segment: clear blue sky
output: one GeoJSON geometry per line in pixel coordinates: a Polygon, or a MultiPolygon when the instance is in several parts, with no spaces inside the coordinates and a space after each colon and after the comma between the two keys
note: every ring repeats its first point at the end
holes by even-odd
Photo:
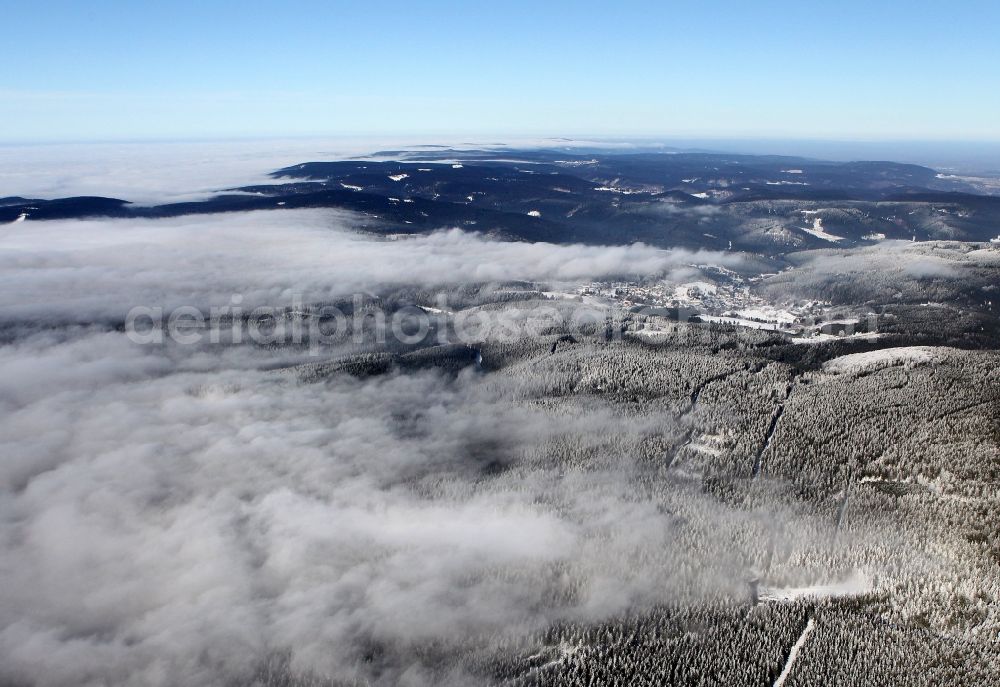
{"type": "Polygon", "coordinates": [[[646,135],[656,136],[880,139],[1000,140],[1000,1],[907,0],[642,2],[449,2],[432,0],[335,2],[145,2],[7,0],[2,7],[3,40],[0,44],[0,141],[215,137],[224,136],[343,134],[646,135]]]}

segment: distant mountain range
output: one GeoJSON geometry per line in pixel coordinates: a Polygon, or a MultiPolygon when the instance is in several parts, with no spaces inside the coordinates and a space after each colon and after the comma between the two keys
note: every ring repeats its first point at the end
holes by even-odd
{"type": "Polygon", "coordinates": [[[1000,231],[1000,195],[989,195],[997,186],[979,179],[942,174],[928,167],[890,162],[833,162],[796,157],[740,155],[683,151],[617,153],[604,150],[460,150],[434,147],[377,152],[365,159],[303,163],[272,172],[276,183],[227,189],[208,200],[140,207],[123,199],[94,197],[48,199],[0,198],[0,223],[104,216],[147,218],[266,209],[337,208],[362,214],[364,229],[385,233],[420,233],[451,226],[500,238],[561,243],[619,244],[640,241],[654,245],[744,250],[776,255],[807,248],[857,245],[891,239],[988,241],[1000,231]]]}

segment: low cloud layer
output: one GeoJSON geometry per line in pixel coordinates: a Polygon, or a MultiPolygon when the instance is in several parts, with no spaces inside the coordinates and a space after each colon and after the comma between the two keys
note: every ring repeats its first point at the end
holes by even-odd
{"type": "Polygon", "coordinates": [[[282,211],[145,221],[101,220],[18,223],[5,228],[0,266],[0,318],[47,326],[7,330],[0,352],[0,490],[0,574],[0,679],[47,684],[217,684],[244,680],[266,656],[290,651],[293,671],[343,678],[371,677],[385,684],[432,684],[415,648],[432,641],[460,647],[472,637],[532,630],[558,619],[587,621],[652,603],[694,595],[742,593],[744,564],[722,540],[692,558],[681,513],[717,528],[742,533],[746,518],[720,514],[706,499],[679,491],[671,509],[637,489],[642,472],[627,449],[649,436],[674,432],[670,414],[627,419],[601,403],[555,415],[516,403],[513,387],[470,370],[455,377],[430,372],[361,381],[344,376],[311,385],[263,368],[303,361],[303,353],[243,346],[141,346],[91,321],[120,321],[130,306],[226,305],[237,294],[245,307],[289,304],[294,293],[312,301],[397,285],[440,286],[517,279],[585,279],[624,274],[640,277],[690,273],[690,263],[737,261],[734,257],[636,246],[604,247],[496,242],[454,230],[395,240],[353,232],[353,216],[329,211],[282,211]],[[552,458],[567,441],[602,455],[601,465],[562,466],[552,458]]]}
{"type": "Polygon", "coordinates": [[[0,268],[0,318],[57,319],[61,321],[122,320],[131,306],[160,306],[168,310],[184,305],[204,308],[229,305],[234,294],[240,296],[243,307],[291,305],[293,294],[315,302],[390,285],[412,284],[434,286],[516,279],[586,279],[614,275],[669,277],[673,270],[688,270],[692,262],[739,266],[739,255],[704,251],[662,250],[639,244],[628,246],[587,246],[493,241],[455,229],[395,240],[353,232],[353,215],[323,209],[203,215],[164,220],[83,220],[19,223],[4,228],[0,268]]]}
{"type": "Polygon", "coordinates": [[[226,188],[272,182],[268,172],[305,161],[326,160],[363,155],[383,147],[395,147],[413,144],[412,140],[386,141],[368,141],[353,138],[236,140],[205,142],[124,143],[73,143],[0,146],[0,187],[2,194],[45,199],[87,195],[119,198],[133,203],[152,204],[200,200],[226,188]]]}
{"type": "Polygon", "coordinates": [[[367,674],[363,656],[381,646],[383,659],[369,669],[385,684],[428,682],[412,649],[431,641],[461,646],[468,638],[536,629],[557,619],[590,620],[659,602],[744,593],[747,563],[739,549],[765,535],[776,514],[727,511],[683,484],[669,495],[644,494],[642,470],[627,449],[646,437],[675,431],[670,415],[625,418],[599,403],[556,415],[514,403],[502,382],[469,371],[453,379],[432,372],[362,381],[340,376],[325,383],[300,384],[281,374],[229,369],[223,357],[209,371],[129,348],[120,334],[98,333],[4,351],[3,369],[22,373],[0,376],[4,465],[0,466],[0,573],[0,677],[46,684],[216,684],[245,675],[268,653],[292,650],[294,670],[347,678],[367,674]],[[561,465],[552,459],[565,444],[593,447],[603,459],[594,465],[561,465]]]}
{"type": "Polygon", "coordinates": [[[738,264],[735,255],[625,247],[564,246],[497,242],[455,231],[395,240],[353,233],[351,216],[327,211],[274,212],[150,221],[25,222],[5,228],[0,259],[0,319],[49,325],[5,331],[0,353],[0,604],[0,682],[44,685],[243,685],[266,656],[289,655],[293,672],[390,685],[469,684],[468,674],[433,672],[426,647],[460,651],[489,645],[488,637],[519,635],[561,621],[591,622],[655,604],[707,598],[742,598],[768,543],[779,552],[830,540],[832,522],[788,510],[772,498],[733,509],[704,494],[700,478],[670,477],[639,458],[638,446],[668,446],[684,431],[666,406],[627,412],[595,398],[528,400],[516,380],[468,369],[455,375],[426,371],[361,380],[343,374],[310,384],[267,368],[301,361],[303,353],[246,346],[135,345],[124,333],[86,322],[121,319],[131,305],[208,307],[241,295],[244,305],[284,305],[296,292],[315,300],[393,285],[439,286],[510,279],[589,279],[608,275],[687,276],[693,263],[738,264]]]}

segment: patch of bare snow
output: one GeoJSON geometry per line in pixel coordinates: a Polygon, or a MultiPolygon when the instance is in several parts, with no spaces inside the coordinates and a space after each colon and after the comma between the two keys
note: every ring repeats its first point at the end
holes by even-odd
{"type": "Polygon", "coordinates": [[[786,324],[791,324],[795,322],[797,318],[794,314],[786,310],[765,306],[743,309],[736,312],[741,317],[749,319],[755,319],[786,324]]]}
{"type": "Polygon", "coordinates": [[[898,365],[912,366],[937,360],[937,353],[942,349],[929,346],[905,346],[844,355],[832,359],[823,364],[824,372],[836,374],[853,372],[872,371],[898,365]]]}
{"type": "Polygon", "coordinates": [[[801,344],[812,344],[826,342],[836,340],[874,340],[881,338],[882,334],[878,333],[862,333],[841,335],[824,333],[815,333],[808,336],[791,337],[792,343],[801,344]]]}
{"type": "Polygon", "coordinates": [[[660,342],[669,337],[671,332],[655,329],[641,329],[630,333],[639,337],[650,341],[651,342],[660,342]]]}
{"type": "Polygon", "coordinates": [[[709,315],[699,313],[698,318],[703,322],[727,324],[762,330],[775,331],[779,329],[779,324],[772,322],[760,322],[736,317],[732,317],[709,315]]]}
{"type": "Polygon", "coordinates": [[[579,294],[553,291],[540,291],[541,294],[552,299],[580,300],[579,294]]]}
{"type": "Polygon", "coordinates": [[[833,235],[825,231],[822,225],[822,218],[818,217],[814,217],[812,228],[806,227],[797,227],[801,230],[815,237],[831,242],[837,242],[843,240],[844,237],[833,235]]]}
{"type": "Polygon", "coordinates": [[[714,456],[719,456],[723,453],[719,448],[705,444],[699,443],[691,443],[687,447],[697,452],[714,456]]]}
{"type": "Polygon", "coordinates": [[[417,306],[422,310],[428,313],[437,314],[451,315],[455,314],[452,311],[429,306],[417,306]]]}
{"type": "Polygon", "coordinates": [[[593,191],[619,193],[617,194],[627,195],[639,193],[643,191],[638,190],[613,186],[600,186],[598,187],[594,187],[593,191]]]}

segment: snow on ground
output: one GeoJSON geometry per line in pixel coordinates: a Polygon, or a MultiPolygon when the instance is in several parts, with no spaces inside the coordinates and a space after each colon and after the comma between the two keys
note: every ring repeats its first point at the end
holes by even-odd
{"type": "Polygon", "coordinates": [[[540,293],[545,296],[552,299],[562,299],[580,301],[580,295],[576,293],[572,293],[553,291],[541,291],[540,293]]]}
{"type": "Polygon", "coordinates": [[[717,447],[701,443],[690,443],[688,448],[697,452],[714,456],[718,456],[722,454],[722,450],[717,447]]]}
{"type": "Polygon", "coordinates": [[[839,336],[841,335],[822,333],[815,333],[809,336],[792,337],[791,342],[797,344],[813,344],[836,340],[873,340],[881,338],[882,334],[878,333],[861,333],[839,336]]]}
{"type": "Polygon", "coordinates": [[[541,215],[540,211],[536,210],[530,210],[527,214],[532,217],[541,217],[541,215]]]}
{"type": "Polygon", "coordinates": [[[886,234],[879,232],[868,234],[862,237],[865,240],[880,241],[886,239],[886,234]]]}
{"type": "Polygon", "coordinates": [[[594,191],[616,193],[626,195],[642,193],[644,192],[642,190],[626,188],[614,186],[601,186],[593,188],[594,191]]]}
{"type": "Polygon", "coordinates": [[[691,193],[690,195],[701,199],[705,199],[709,198],[709,194],[706,192],[700,192],[696,193],[691,193]]]}
{"type": "Polygon", "coordinates": [[[417,307],[428,313],[434,314],[453,315],[453,311],[438,308],[429,306],[422,305],[417,307]]]}
{"type": "Polygon", "coordinates": [[[691,294],[697,292],[711,294],[716,294],[718,290],[717,285],[708,282],[700,281],[686,282],[675,288],[674,297],[682,299],[690,297],[691,294]]]}
{"type": "Polygon", "coordinates": [[[773,684],[773,687],[782,687],[790,674],[796,660],[798,654],[815,627],[815,620],[810,616],[802,633],[792,647],[782,671],[773,684]]]}
{"type": "Polygon", "coordinates": [[[804,174],[803,170],[799,169],[788,169],[786,170],[780,170],[784,173],[791,174],[804,174]]]}
{"type": "Polygon", "coordinates": [[[344,188],[350,190],[358,191],[362,191],[363,187],[355,185],[346,184],[342,182],[339,184],[344,188]]]}
{"type": "Polygon", "coordinates": [[[687,448],[699,453],[715,456],[719,456],[724,453],[728,445],[728,440],[724,435],[720,434],[703,433],[687,444],[687,448]]]}
{"type": "Polygon", "coordinates": [[[759,306],[761,307],[748,308],[737,311],[737,315],[743,318],[790,324],[795,322],[798,317],[789,311],[769,306],[759,306]]]}
{"type": "Polygon", "coordinates": [[[29,213],[23,212],[11,223],[19,223],[25,221],[29,213]]]}
{"type": "Polygon", "coordinates": [[[938,352],[944,350],[939,347],[923,346],[906,346],[859,353],[848,354],[834,358],[824,363],[823,368],[824,372],[836,374],[853,372],[872,371],[896,365],[902,365],[911,366],[936,360],[938,352]]]}
{"type": "Polygon", "coordinates": [[[762,586],[758,587],[758,596],[761,601],[793,601],[803,598],[827,598],[859,595],[871,590],[872,586],[870,581],[862,572],[856,571],[853,575],[843,581],[826,584],[819,584],[797,587],[774,588],[762,586]]]}
{"type": "Polygon", "coordinates": [[[806,186],[811,185],[807,182],[803,182],[784,180],[778,181],[766,181],[765,183],[768,185],[791,185],[806,186]]]}
{"type": "Polygon", "coordinates": [[[822,218],[818,217],[814,217],[812,228],[804,227],[797,227],[801,230],[811,235],[824,240],[832,242],[837,242],[843,240],[843,237],[830,234],[823,229],[822,222],[822,218]]]}
{"type": "Polygon", "coordinates": [[[780,326],[778,323],[768,322],[761,322],[734,317],[708,315],[699,313],[698,318],[703,322],[730,324],[755,329],[774,331],[779,330],[780,326]]]}
{"type": "MultiPolygon", "coordinates": [[[[973,260],[981,264],[995,264],[1000,263],[1000,251],[993,249],[982,249],[970,251],[966,256],[968,259],[973,260]]],[[[1000,244],[1000,238],[996,239],[994,244],[1000,244]]]]}
{"type": "Polygon", "coordinates": [[[394,175],[389,175],[389,179],[396,182],[401,181],[408,177],[409,175],[405,173],[402,173],[394,175]]]}
{"type": "Polygon", "coordinates": [[[646,329],[641,329],[630,333],[652,342],[656,343],[661,342],[670,336],[670,332],[660,330],[646,329]]]}

